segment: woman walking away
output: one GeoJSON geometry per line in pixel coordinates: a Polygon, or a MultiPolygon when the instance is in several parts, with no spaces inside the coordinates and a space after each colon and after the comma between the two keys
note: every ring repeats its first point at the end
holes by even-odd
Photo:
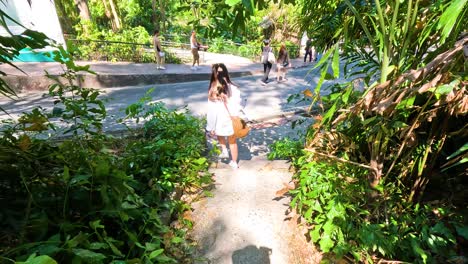
{"type": "Polygon", "coordinates": [[[235,136],[231,116],[239,116],[241,111],[241,100],[239,88],[231,82],[226,66],[221,63],[217,64],[213,64],[211,78],[208,91],[208,102],[207,123],[206,130],[213,136],[217,136],[219,142],[222,148],[222,152],[219,157],[222,158],[229,158],[229,155],[226,144],[226,137],[231,153],[231,160],[229,164],[233,169],[237,169],[238,165],[237,161],[238,157],[238,151],[237,140],[235,136]]]}
{"type": "Polygon", "coordinates": [[[280,82],[281,78],[283,81],[286,80],[285,76],[287,72],[287,68],[292,66],[290,63],[289,54],[284,43],[282,43],[278,54],[277,63],[277,81],[280,82]]]}
{"type": "Polygon", "coordinates": [[[264,68],[264,75],[261,81],[262,83],[262,85],[266,85],[268,81],[268,76],[273,64],[268,60],[268,53],[271,52],[272,52],[272,48],[270,46],[270,41],[267,39],[265,39],[264,42],[264,46],[262,49],[262,61],[264,68]]]}

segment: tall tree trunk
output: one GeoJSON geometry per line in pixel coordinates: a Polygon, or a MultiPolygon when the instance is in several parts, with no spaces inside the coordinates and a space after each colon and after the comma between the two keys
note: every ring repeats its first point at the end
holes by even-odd
{"type": "Polygon", "coordinates": [[[121,29],[121,24],[119,16],[117,12],[117,10],[113,0],[109,0],[110,5],[113,16],[115,23],[117,29],[121,29]]]}
{"type": "Polygon", "coordinates": [[[85,21],[90,21],[91,19],[90,11],[89,10],[87,0],[74,0],[76,6],[78,7],[79,13],[80,18],[85,21]]]}
{"type": "Polygon", "coordinates": [[[165,10],[166,0],[152,0],[153,17],[153,21],[154,27],[160,29],[164,33],[166,29],[165,24],[166,19],[165,10]]]}
{"type": "Polygon", "coordinates": [[[112,15],[111,11],[109,7],[109,2],[108,4],[107,0],[102,0],[105,10],[105,14],[107,18],[108,18],[111,23],[112,29],[113,31],[117,31],[117,27],[113,18],[112,15]]]}
{"type": "Polygon", "coordinates": [[[165,31],[165,23],[166,19],[165,10],[165,4],[166,0],[159,0],[160,14],[160,21],[161,29],[164,33],[165,31]]]}
{"type": "Polygon", "coordinates": [[[83,31],[84,35],[88,35],[88,30],[90,20],[91,22],[91,17],[90,12],[88,6],[87,0],[74,0],[75,5],[78,7],[79,12],[79,16],[81,20],[84,23],[80,23],[83,25],[83,31]]]}
{"type": "Polygon", "coordinates": [[[152,16],[154,28],[160,29],[159,20],[159,13],[157,8],[158,4],[157,1],[159,0],[152,0],[152,16]]]}
{"type": "Polygon", "coordinates": [[[63,0],[56,0],[54,1],[56,8],[58,17],[63,30],[64,34],[71,34],[75,33],[74,26],[73,18],[77,17],[76,16],[76,13],[67,9],[67,7],[63,2],[63,0]]]}

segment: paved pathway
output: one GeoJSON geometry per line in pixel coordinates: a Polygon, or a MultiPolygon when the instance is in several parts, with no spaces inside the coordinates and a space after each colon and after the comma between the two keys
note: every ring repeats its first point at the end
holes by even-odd
{"type": "MultiPolygon", "coordinates": [[[[292,173],[289,169],[290,164],[282,160],[270,161],[266,159],[267,149],[261,148],[255,143],[260,139],[267,143],[286,137],[297,138],[297,131],[290,129],[290,121],[299,117],[292,117],[271,119],[268,123],[263,123],[264,127],[258,126],[246,138],[239,140],[240,160],[239,169],[234,170],[227,165],[227,160],[219,161],[216,167],[211,168],[215,182],[213,193],[213,197],[203,199],[193,204],[192,218],[195,223],[192,236],[198,243],[199,263],[240,264],[312,264],[321,262],[321,255],[313,246],[306,241],[303,230],[295,222],[294,214],[289,211],[290,198],[279,196],[275,193],[290,184],[292,173]]],[[[302,123],[302,128],[311,123],[302,123]]]]}

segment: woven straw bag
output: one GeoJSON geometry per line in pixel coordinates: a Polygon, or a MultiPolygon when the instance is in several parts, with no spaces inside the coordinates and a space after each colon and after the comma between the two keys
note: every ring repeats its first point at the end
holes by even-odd
{"type": "Polygon", "coordinates": [[[233,124],[234,132],[234,136],[237,138],[243,138],[249,134],[250,128],[244,120],[240,118],[235,116],[231,116],[231,119],[233,124]]]}
{"type": "Polygon", "coordinates": [[[227,106],[225,102],[224,104],[231,118],[233,126],[234,134],[235,137],[238,138],[243,138],[247,136],[250,130],[250,128],[244,120],[237,116],[231,116],[231,115],[227,106]]]}

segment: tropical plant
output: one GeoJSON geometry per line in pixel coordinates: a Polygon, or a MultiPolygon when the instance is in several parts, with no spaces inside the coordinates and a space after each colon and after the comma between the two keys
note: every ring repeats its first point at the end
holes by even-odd
{"type": "Polygon", "coordinates": [[[201,35],[205,37],[221,37],[238,40],[243,38],[241,37],[246,30],[246,21],[249,21],[255,14],[258,9],[262,9],[267,6],[265,1],[261,0],[232,0],[228,1],[222,0],[203,0],[199,1],[184,1],[184,4],[180,6],[180,11],[186,12],[184,17],[188,20],[186,24],[202,33],[201,35]],[[239,39],[235,38],[240,37],[239,39]]]}
{"type": "Polygon", "coordinates": [[[58,99],[54,101],[52,117],[59,117],[64,123],[68,123],[69,127],[62,132],[65,135],[71,132],[75,137],[80,133],[99,135],[102,133],[102,122],[106,116],[106,110],[103,101],[98,99],[100,91],[90,88],[80,87],[77,72],[86,72],[94,74],[95,73],[89,70],[89,65],[81,66],[75,64],[70,51],[74,47],[70,46],[68,51],[60,46],[52,53],[54,60],[67,66],[65,70],[60,76],[55,76],[47,74],[48,78],[55,80],[55,84],[51,85],[49,89],[49,95],[58,99]],[[67,80],[63,83],[60,79],[67,80]]]}
{"type": "MultiPolygon", "coordinates": [[[[463,37],[452,50],[446,51],[450,45],[445,41],[452,40],[452,45],[461,32],[463,22],[456,18],[467,12],[465,1],[449,1],[436,13],[432,12],[432,18],[416,35],[421,37],[416,41],[412,41],[416,32],[407,32],[417,21],[425,19],[428,12],[434,8],[430,5],[413,7],[409,2],[407,10],[399,9],[399,1],[387,3],[393,13],[388,12],[384,15],[381,11],[380,2],[376,0],[374,8],[369,11],[367,6],[362,8],[365,15],[359,16],[358,10],[348,2],[345,2],[357,21],[354,27],[361,26],[366,36],[357,40],[345,34],[344,39],[345,50],[343,54],[348,60],[346,65],[351,67],[351,77],[360,74],[365,86],[371,86],[353,108],[352,114],[364,114],[364,119],[376,116],[374,122],[365,122],[369,125],[374,127],[380,116],[386,120],[392,120],[403,117],[407,120],[397,120],[409,125],[408,121],[417,127],[424,118],[421,114],[428,110],[427,105],[437,105],[441,95],[446,95],[452,92],[451,100],[444,110],[451,109],[450,104],[459,105],[465,92],[462,86],[463,81],[459,73],[463,72],[463,64],[461,60],[461,51],[467,37],[463,37]],[[416,110],[413,106],[414,101],[408,102],[408,98],[416,98],[420,93],[426,106],[416,110]],[[414,110],[419,113],[417,119],[408,119],[414,110]],[[365,50],[363,41],[367,41],[372,49],[365,50]],[[412,14],[413,21],[408,20],[403,14],[412,14]],[[363,19],[374,20],[374,23],[365,24],[363,19]],[[448,20],[448,14],[455,15],[455,19],[448,20]],[[433,89],[439,86],[446,87],[447,90],[433,89]],[[394,48],[397,43],[401,43],[402,49],[394,48]],[[396,30],[398,25],[402,25],[403,31],[396,30]],[[407,113],[402,116],[397,110],[402,110],[407,113]],[[377,79],[372,79],[373,74],[378,72],[377,79]],[[429,97],[423,94],[430,91],[429,97]],[[421,67],[416,71],[408,71],[421,67]],[[422,58],[416,61],[414,57],[422,58]],[[369,25],[373,25],[371,32],[369,25]],[[369,73],[362,78],[362,74],[369,73]],[[384,43],[383,47],[377,44],[384,43]],[[400,18],[402,23],[397,23],[400,18]]],[[[373,182],[373,186],[377,185],[383,176],[383,170],[384,155],[389,145],[379,139],[388,136],[394,135],[404,129],[409,138],[414,129],[405,129],[403,125],[390,134],[386,131],[378,129],[370,134],[368,140],[377,142],[369,147],[369,162],[372,169],[370,176],[373,182]]],[[[319,91],[324,80],[329,77],[328,70],[331,65],[335,78],[339,76],[339,47],[336,43],[318,64],[323,70],[315,92],[319,91]]],[[[321,123],[335,126],[345,120],[348,115],[343,113],[336,121],[332,117],[337,114],[336,110],[357,102],[347,100],[354,87],[350,84],[343,88],[342,104],[334,103],[324,117],[321,123]]],[[[466,109],[462,105],[455,110],[447,113],[455,117],[466,109]]],[[[402,148],[394,158],[395,161],[401,154],[402,148]]],[[[339,28],[338,33],[344,31],[339,28]]]]}
{"type": "Polygon", "coordinates": [[[25,114],[16,121],[12,120],[2,125],[0,132],[0,200],[2,204],[0,211],[0,262],[51,263],[120,263],[124,262],[147,263],[167,263],[188,262],[193,248],[182,227],[190,226],[190,221],[182,217],[182,213],[190,207],[182,199],[184,194],[197,195],[203,191],[202,187],[211,180],[207,167],[207,160],[203,157],[205,140],[202,121],[183,113],[169,110],[159,103],[143,108],[133,105],[127,108],[128,118],[146,117],[144,129],[132,130],[132,138],[115,138],[101,134],[102,122],[106,112],[97,90],[83,88],[77,85],[76,72],[89,70],[86,66],[76,66],[70,54],[62,48],[58,48],[53,57],[64,64],[67,68],[61,79],[56,79],[58,83],[51,86],[50,95],[56,97],[55,106],[51,111],[39,108],[25,114]],[[43,134],[43,130],[61,137],[61,141],[55,141],[43,134]],[[180,222],[177,228],[170,227],[170,223],[175,220],[180,222]],[[72,134],[71,138],[63,137],[68,131],[72,134]],[[64,126],[66,131],[57,128],[64,126]],[[56,128],[55,133],[49,128],[56,128]]]}
{"type": "Polygon", "coordinates": [[[311,237],[325,252],[332,251],[340,255],[352,253],[356,261],[374,256],[398,258],[405,261],[434,262],[446,261],[462,252],[447,250],[457,244],[455,236],[466,238],[467,219],[452,210],[457,207],[466,208],[466,203],[450,190],[463,183],[464,167],[449,165],[465,163],[467,153],[463,146],[467,141],[465,117],[468,111],[467,91],[465,87],[463,47],[468,43],[468,36],[461,33],[466,27],[467,0],[430,2],[426,1],[373,1],[372,3],[304,0],[303,13],[311,15],[305,27],[315,38],[315,44],[327,51],[315,67],[321,69],[320,78],[313,90],[304,91],[304,96],[320,114],[315,125],[311,127],[305,145],[306,154],[297,158],[299,171],[296,177],[297,184],[292,205],[299,210],[311,226],[311,237]],[[327,81],[342,77],[340,62],[345,64],[344,75],[350,82],[328,84],[327,81]],[[435,202],[431,192],[444,192],[435,202]],[[324,87],[331,91],[328,96],[320,96],[324,87]],[[450,211],[453,217],[450,221],[445,213],[450,211]],[[395,237],[402,239],[397,244],[395,237]],[[439,190],[431,189],[434,184],[439,190]]]}

